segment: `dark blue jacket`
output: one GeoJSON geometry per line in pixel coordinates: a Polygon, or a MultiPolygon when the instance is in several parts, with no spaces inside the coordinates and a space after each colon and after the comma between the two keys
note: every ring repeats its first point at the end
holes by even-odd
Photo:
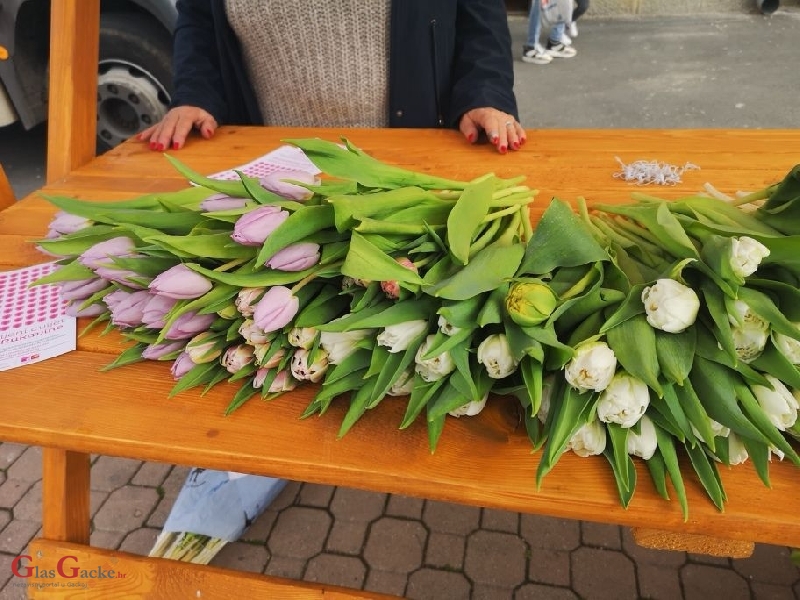
{"type": "MultiPolygon", "coordinates": [[[[391,9],[389,92],[389,126],[419,128],[456,127],[461,116],[471,108],[492,107],[518,116],[513,87],[513,58],[504,0],[394,0],[391,9]]],[[[174,34],[174,83],[173,106],[185,105],[202,107],[214,116],[219,124],[263,125],[257,101],[244,66],[238,41],[227,21],[224,0],[177,0],[178,17],[174,34]]],[[[309,48],[309,59],[314,60],[314,48],[309,48]]]]}

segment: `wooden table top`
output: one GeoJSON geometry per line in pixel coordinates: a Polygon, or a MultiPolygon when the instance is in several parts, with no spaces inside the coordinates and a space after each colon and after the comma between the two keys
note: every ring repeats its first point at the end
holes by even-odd
{"type": "MultiPolygon", "coordinates": [[[[236,387],[221,383],[204,396],[189,392],[167,399],[173,383],[167,363],[138,364],[104,373],[99,371],[124,347],[120,335],[91,333],[79,339],[78,351],[33,365],[0,373],[0,440],[92,453],[247,472],[552,516],[663,529],[800,547],[800,524],[794,504],[800,491],[800,474],[790,463],[773,462],[770,469],[772,488],[764,487],[749,464],[720,470],[728,501],[722,514],[708,500],[690,468],[684,470],[690,517],[685,524],[677,500],[666,501],[657,496],[645,467],[637,458],[638,480],[635,495],[627,511],[620,506],[610,468],[604,458],[580,458],[568,452],[536,491],[535,476],[538,463],[513,400],[497,398],[476,418],[449,419],[435,454],[429,454],[424,422],[398,431],[405,403],[388,399],[366,414],[343,439],[335,438],[346,407],[336,401],[326,416],[298,419],[313,395],[313,387],[301,388],[269,403],[254,399],[228,418],[222,414],[236,387]]],[[[469,179],[490,172],[506,177],[525,174],[528,186],[540,190],[533,215],[539,216],[553,195],[571,201],[581,195],[591,202],[626,202],[634,190],[672,199],[699,191],[707,181],[725,193],[757,189],[780,180],[798,160],[800,130],[531,130],[525,149],[500,157],[490,146],[470,147],[457,132],[436,130],[346,130],[349,140],[380,160],[446,177],[469,179]],[[697,164],[701,169],[684,173],[684,183],[671,187],[638,187],[614,178],[618,157],[627,163],[640,159],[697,164]]],[[[186,187],[186,183],[162,156],[130,141],[43,189],[46,193],[109,201],[186,187]]],[[[209,173],[240,165],[280,146],[280,139],[317,136],[336,141],[343,130],[221,128],[212,141],[193,140],[175,155],[197,171],[209,173]]],[[[55,209],[33,194],[0,214],[0,269],[10,269],[48,260],[30,242],[42,236],[55,209]]]]}

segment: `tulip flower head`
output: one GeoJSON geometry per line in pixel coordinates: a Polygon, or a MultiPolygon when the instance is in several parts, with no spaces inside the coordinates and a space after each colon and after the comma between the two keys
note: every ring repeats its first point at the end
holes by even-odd
{"type": "Polygon", "coordinates": [[[403,396],[410,395],[413,390],[414,380],[414,370],[410,368],[400,373],[400,374],[387,392],[387,395],[392,396],[403,396]]]}
{"type": "Polygon", "coordinates": [[[232,210],[245,207],[247,203],[246,199],[242,198],[235,198],[223,193],[217,193],[210,196],[201,202],[199,207],[202,212],[214,212],[232,210]]]}
{"type": "Polygon", "coordinates": [[[479,363],[484,365],[490,378],[497,379],[502,379],[512,374],[517,368],[519,361],[513,356],[506,334],[493,334],[484,339],[478,346],[477,355],[477,359],[479,363]]]}
{"type": "Polygon", "coordinates": [[[199,314],[193,310],[180,315],[170,325],[164,337],[169,340],[174,340],[190,338],[198,334],[207,330],[215,320],[215,315],[211,314],[199,314]]]}
{"type": "Polygon", "coordinates": [[[92,225],[93,221],[81,216],[71,214],[64,211],[60,211],[55,214],[53,219],[48,226],[47,239],[53,239],[79,231],[92,225]]]}
{"type": "Polygon", "coordinates": [[[300,381],[309,381],[316,383],[322,379],[327,371],[328,365],[328,359],[327,352],[320,350],[314,353],[314,358],[312,362],[311,357],[311,351],[302,348],[298,348],[293,352],[291,363],[291,372],[293,377],[300,381]]]}
{"type": "Polygon", "coordinates": [[[82,301],[88,299],[94,294],[104,289],[109,285],[107,281],[100,277],[80,280],[68,281],[64,282],[60,285],[59,290],[62,299],[69,301],[82,301]]]}
{"type": "Polygon", "coordinates": [[[265,205],[244,214],[238,218],[234,226],[234,232],[230,235],[234,241],[245,246],[261,246],[269,235],[289,217],[289,212],[275,206],[265,205]]]}
{"type": "Polygon", "coordinates": [[[273,286],[268,289],[256,305],[253,314],[253,319],[257,327],[266,333],[279,330],[290,323],[299,310],[299,299],[293,295],[291,290],[284,286],[273,286]]]}
{"type": "Polygon", "coordinates": [[[378,345],[386,347],[390,353],[395,353],[404,351],[410,346],[412,342],[421,337],[428,329],[428,320],[413,320],[387,326],[377,337],[376,341],[378,345]]]}
{"type": "Polygon", "coordinates": [[[328,362],[335,365],[339,364],[356,350],[360,341],[367,337],[371,330],[353,330],[346,332],[320,332],[320,346],[328,353],[328,362]]]}
{"type": "Polygon", "coordinates": [[[425,382],[430,382],[438,380],[454,371],[456,367],[454,360],[448,351],[443,352],[435,356],[426,359],[425,356],[434,343],[436,336],[432,334],[427,336],[425,340],[418,350],[415,357],[415,370],[425,382]]]}
{"type": "Polygon", "coordinates": [[[251,317],[255,310],[255,305],[265,293],[265,288],[242,288],[237,294],[237,296],[234,302],[236,308],[241,315],[247,317],[251,317]]]}
{"type": "Polygon", "coordinates": [[[437,325],[440,331],[445,335],[451,336],[455,335],[460,332],[462,328],[457,327],[448,321],[445,317],[440,315],[437,322],[437,325]]]}
{"type": "Polygon", "coordinates": [[[602,454],[605,449],[606,443],[606,428],[600,421],[595,419],[581,426],[573,435],[569,441],[566,449],[572,451],[579,456],[584,457],[593,456],[602,454]]]}
{"type": "Polygon", "coordinates": [[[171,369],[171,373],[174,379],[178,380],[190,371],[195,365],[188,353],[184,352],[178,356],[173,363],[171,369]]]}
{"type": "MultiPolygon", "coordinates": [[[[381,282],[381,289],[389,299],[398,299],[400,295],[400,283],[396,280],[386,280],[381,282]]],[[[397,263],[414,272],[414,273],[418,273],[418,269],[414,263],[407,257],[395,258],[397,263]]]]}
{"type": "Polygon", "coordinates": [[[603,391],[609,384],[614,376],[617,364],[616,356],[611,348],[604,341],[591,341],[580,344],[575,350],[575,354],[565,368],[565,380],[580,392],[585,392],[591,390],[596,392],[603,391]]]}
{"type": "Polygon", "coordinates": [[[448,414],[455,417],[468,416],[474,416],[480,413],[484,408],[488,399],[489,393],[487,392],[482,399],[475,401],[471,401],[454,410],[450,411],[448,414]]]}
{"type": "Polygon", "coordinates": [[[757,269],[763,259],[769,256],[770,252],[768,248],[756,240],[747,236],[730,238],[732,243],[730,260],[732,269],[735,275],[742,277],[746,277],[752,275],[757,269]]]}
{"type": "Polygon", "coordinates": [[[771,375],[765,375],[773,389],[755,384],[751,389],[762,409],[774,426],[782,431],[792,427],[797,420],[800,404],[783,382],[771,375]]]}
{"type": "Polygon", "coordinates": [[[82,253],[78,259],[79,263],[93,270],[103,266],[113,266],[113,258],[127,258],[136,256],[135,249],[135,243],[131,238],[124,236],[120,236],[103,241],[93,245],[82,253]]]}
{"type": "Polygon", "coordinates": [[[268,174],[260,179],[261,186],[271,192],[288,199],[302,202],[311,198],[314,193],[302,185],[315,186],[320,185],[320,180],[316,175],[303,171],[287,171],[268,174]],[[292,183],[294,181],[299,183],[292,183]]]}
{"type": "Polygon", "coordinates": [[[647,415],[643,415],[639,422],[639,430],[638,434],[633,428],[629,430],[627,436],[627,450],[628,454],[640,457],[645,460],[649,460],[654,455],[657,448],[657,443],[656,430],[652,421],[647,415]]]}
{"type": "MultiPolygon", "coordinates": [[[[795,365],[800,365],[800,340],[783,334],[772,331],[772,336],[773,342],[775,346],[788,361],[795,365]]],[[[800,322],[794,322],[793,325],[798,328],[800,328],[800,322]]]]}
{"type": "Polygon", "coordinates": [[[513,321],[523,327],[531,327],[542,323],[547,320],[558,305],[558,298],[551,288],[544,283],[536,282],[520,282],[512,285],[506,298],[506,310],[513,321]]]}
{"type": "Polygon", "coordinates": [[[700,302],[696,293],[690,288],[673,279],[665,278],[657,280],[654,284],[643,289],[641,297],[645,309],[647,321],[654,328],[670,333],[678,333],[683,331],[694,323],[699,312],[700,302]]]}
{"type": "Polygon", "coordinates": [[[320,245],[316,243],[306,242],[302,242],[289,245],[276,253],[266,262],[266,266],[273,269],[282,271],[293,272],[302,271],[311,267],[318,263],[320,259],[320,245]]]}
{"type": "Polygon", "coordinates": [[[289,332],[287,338],[289,344],[294,347],[299,348],[310,349],[313,345],[316,339],[317,331],[315,328],[309,327],[302,328],[294,327],[289,332]]]}
{"type": "Polygon", "coordinates": [[[230,374],[235,374],[254,361],[254,351],[253,347],[246,344],[240,344],[228,348],[220,358],[220,362],[230,374]]]}
{"type": "Polygon", "coordinates": [[[202,296],[212,289],[213,285],[208,279],[183,264],[179,264],[159,274],[149,285],[150,292],[173,299],[194,299],[202,296]]]}
{"type": "Polygon", "coordinates": [[[625,372],[617,372],[609,384],[600,395],[597,406],[597,415],[600,420],[606,423],[616,423],[625,428],[630,428],[638,422],[644,414],[650,402],[648,386],[641,380],[625,372]]]}

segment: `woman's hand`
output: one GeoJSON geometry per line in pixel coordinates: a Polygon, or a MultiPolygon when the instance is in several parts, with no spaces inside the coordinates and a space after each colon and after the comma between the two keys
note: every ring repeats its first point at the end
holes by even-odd
{"type": "Polygon", "coordinates": [[[137,134],[136,139],[140,141],[149,141],[150,150],[161,151],[171,148],[175,150],[182,148],[192,128],[196,128],[205,139],[212,137],[218,125],[213,116],[202,108],[186,106],[180,106],[170,110],[160,122],[137,134]]]}
{"type": "Polygon", "coordinates": [[[470,110],[463,115],[459,124],[459,129],[470,143],[476,142],[481,129],[485,132],[488,138],[501,154],[505,154],[509,149],[518,150],[527,139],[524,129],[514,116],[490,107],[481,107],[470,110]]]}

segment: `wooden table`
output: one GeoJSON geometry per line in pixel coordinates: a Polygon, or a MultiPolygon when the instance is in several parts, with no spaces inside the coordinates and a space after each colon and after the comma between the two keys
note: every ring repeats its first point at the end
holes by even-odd
{"type": "MultiPolygon", "coordinates": [[[[298,420],[314,391],[303,387],[273,402],[251,401],[229,418],[222,414],[235,388],[223,383],[203,397],[192,391],[167,399],[173,383],[166,363],[139,364],[103,373],[99,371],[124,347],[120,336],[92,333],[79,339],[77,352],[0,374],[0,440],[44,446],[43,541],[34,545],[46,561],[67,550],[74,555],[126,561],[126,567],[137,574],[136,587],[113,580],[97,597],[175,597],[202,584],[212,591],[235,585],[226,597],[266,597],[264,585],[279,585],[251,575],[231,578],[230,572],[121,555],[67,544],[89,544],[89,453],[247,472],[508,510],[753,542],[800,546],[800,525],[795,504],[800,488],[797,469],[788,463],[771,463],[772,490],[764,487],[749,464],[721,471],[729,499],[722,514],[709,502],[690,469],[685,470],[690,519],[684,523],[677,501],[665,502],[655,493],[645,467],[639,463],[636,495],[627,510],[621,508],[606,460],[565,455],[537,492],[534,481],[538,464],[513,401],[497,399],[478,417],[449,420],[435,454],[429,454],[424,423],[398,431],[405,404],[388,400],[366,414],[341,441],[335,438],[345,407],[337,402],[324,417],[298,420]]],[[[524,150],[500,157],[490,146],[470,147],[456,132],[411,130],[346,130],[348,139],[381,160],[447,177],[470,179],[491,171],[501,176],[528,175],[527,185],[540,190],[534,212],[538,217],[552,195],[571,201],[582,194],[591,202],[624,202],[636,187],[613,177],[621,160],[656,159],[679,165],[691,161],[702,169],[685,173],[683,185],[645,189],[668,199],[692,193],[709,181],[722,191],[753,190],[779,180],[796,163],[800,131],[700,130],[531,130],[524,150]]],[[[149,151],[144,144],[129,142],[44,187],[46,193],[109,201],[186,187],[186,183],[160,154],[149,151]]],[[[318,136],[336,141],[343,131],[266,128],[222,128],[211,142],[193,139],[177,156],[196,170],[208,173],[239,165],[279,146],[281,138],[318,136]]],[[[0,213],[0,269],[10,269],[48,260],[30,242],[43,235],[55,209],[34,194],[0,213]]],[[[303,588],[304,597],[335,597],[334,591],[303,588]]]]}

